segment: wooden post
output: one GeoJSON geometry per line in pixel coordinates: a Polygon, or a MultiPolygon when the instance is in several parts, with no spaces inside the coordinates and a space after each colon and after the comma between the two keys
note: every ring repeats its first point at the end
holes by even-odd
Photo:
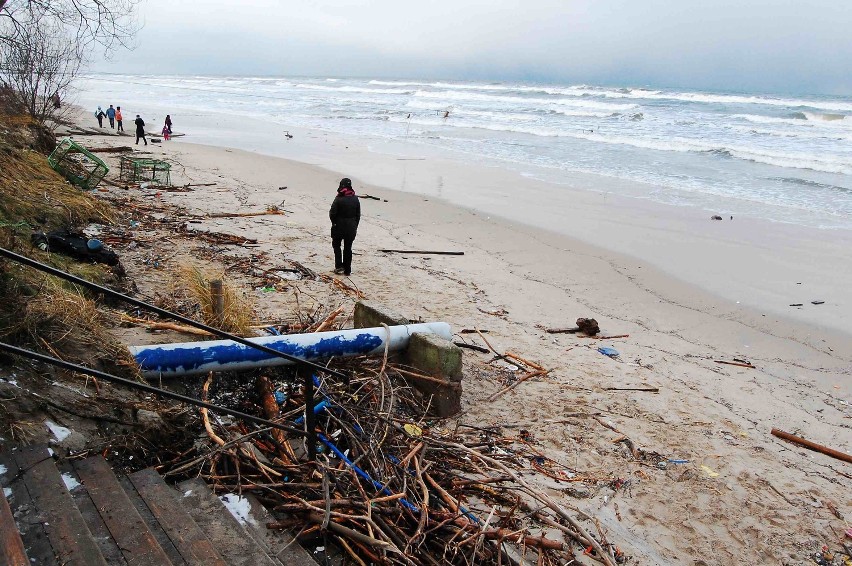
{"type": "Polygon", "coordinates": [[[211,301],[212,305],[213,323],[217,328],[222,328],[224,321],[224,301],[223,284],[222,280],[211,280],[210,285],[211,301]]]}
{"type": "Polygon", "coordinates": [[[313,373],[307,368],[301,367],[297,370],[297,374],[301,374],[304,379],[304,392],[306,411],[305,416],[306,438],[306,444],[308,459],[312,462],[316,460],[317,437],[316,433],[314,408],[315,404],[315,391],[313,377],[313,373]]]}

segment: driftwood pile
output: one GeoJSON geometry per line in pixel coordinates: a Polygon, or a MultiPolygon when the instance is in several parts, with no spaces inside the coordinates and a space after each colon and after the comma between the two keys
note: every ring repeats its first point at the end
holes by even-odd
{"type": "MultiPolygon", "coordinates": [[[[499,427],[481,428],[461,425],[449,431],[427,419],[429,401],[407,385],[400,371],[383,359],[358,358],[342,367],[353,375],[348,384],[313,375],[316,391],[317,460],[310,462],[305,438],[277,430],[253,429],[242,423],[200,413],[209,440],[181,458],[160,466],[160,472],[174,478],[201,476],[219,492],[251,493],[276,512],[278,521],[267,526],[294,530],[304,542],[321,537],[322,545],[333,544],[355,564],[443,565],[448,564],[519,564],[620,563],[626,559],[593,518],[555,501],[525,479],[533,472],[563,482],[588,480],[537,451],[527,430],[505,435],[499,427]]],[[[298,382],[261,375],[235,392],[232,386],[218,387],[212,373],[203,387],[203,396],[293,426],[304,427],[305,407],[303,392],[298,382]]]]}

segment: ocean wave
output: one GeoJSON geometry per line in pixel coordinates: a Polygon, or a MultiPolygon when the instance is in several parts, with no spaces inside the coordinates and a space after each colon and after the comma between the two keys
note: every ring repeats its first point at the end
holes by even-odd
{"type": "Polygon", "coordinates": [[[852,112],[852,103],[841,101],[805,99],[789,99],[766,96],[725,94],[694,92],[671,92],[655,90],[593,87],[585,85],[556,89],[561,94],[580,97],[595,96],[610,98],[644,99],[653,100],[671,100],[695,103],[742,105],[749,104],[788,107],[794,108],[803,107],[825,110],[831,112],[852,112]]]}
{"type": "Polygon", "coordinates": [[[347,86],[337,87],[300,83],[295,85],[296,88],[311,90],[334,92],[354,93],[377,94],[412,94],[416,91],[409,89],[377,89],[347,86]]]}
{"type": "Polygon", "coordinates": [[[634,104],[617,104],[586,100],[570,99],[572,98],[560,99],[529,98],[516,96],[493,95],[470,92],[416,90],[414,97],[445,101],[449,102],[458,101],[493,102],[510,103],[529,108],[554,105],[601,109],[601,110],[622,111],[638,107],[634,104]]]}
{"type": "Polygon", "coordinates": [[[767,180],[778,181],[784,183],[816,188],[843,192],[852,194],[852,187],[846,187],[814,181],[812,180],[795,177],[772,177],[767,180]]]}

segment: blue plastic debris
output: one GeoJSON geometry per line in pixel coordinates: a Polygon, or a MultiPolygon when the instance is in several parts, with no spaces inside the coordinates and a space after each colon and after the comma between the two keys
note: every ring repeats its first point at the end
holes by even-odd
{"type": "Polygon", "coordinates": [[[605,355],[611,358],[615,358],[620,355],[618,351],[613,348],[607,347],[599,347],[598,350],[601,354],[605,355]]]}
{"type": "Polygon", "coordinates": [[[274,394],[275,399],[277,404],[281,405],[285,403],[287,400],[287,395],[283,392],[279,391],[275,391],[274,394]]]}

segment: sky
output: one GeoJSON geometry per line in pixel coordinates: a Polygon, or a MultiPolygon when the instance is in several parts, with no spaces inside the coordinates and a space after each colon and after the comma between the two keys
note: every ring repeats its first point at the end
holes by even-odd
{"type": "Polygon", "coordinates": [[[320,0],[279,1],[267,0],[144,0],[138,14],[143,27],[137,37],[135,50],[115,53],[111,60],[96,61],[90,70],[119,73],[323,76],[403,78],[429,78],[665,87],[792,93],[852,94],[852,0],[561,0],[374,0],[370,1],[320,0]]]}

